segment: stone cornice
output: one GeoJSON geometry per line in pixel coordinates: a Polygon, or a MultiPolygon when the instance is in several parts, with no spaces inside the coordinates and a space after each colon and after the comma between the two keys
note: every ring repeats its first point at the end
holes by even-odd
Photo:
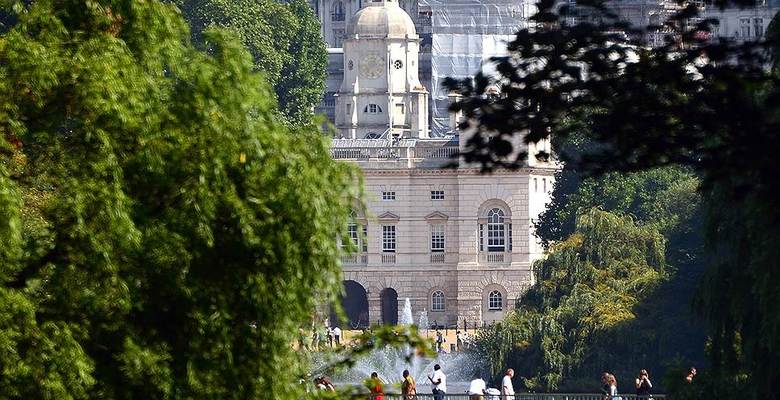
{"type": "Polygon", "coordinates": [[[552,168],[545,168],[525,167],[514,170],[504,169],[497,169],[488,174],[483,174],[479,168],[405,168],[393,169],[389,168],[385,169],[361,169],[364,176],[408,176],[431,175],[447,175],[456,176],[460,175],[473,176],[481,175],[488,177],[492,175],[499,175],[503,176],[512,175],[541,175],[552,176],[559,170],[552,168]]]}

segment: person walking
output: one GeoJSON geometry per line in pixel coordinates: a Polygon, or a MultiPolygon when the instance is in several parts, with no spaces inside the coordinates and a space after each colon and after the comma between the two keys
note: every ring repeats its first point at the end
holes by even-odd
{"type": "Polygon", "coordinates": [[[648,372],[643,368],[639,373],[639,374],[635,381],[636,391],[636,395],[642,397],[649,398],[650,394],[650,389],[652,388],[652,384],[649,378],[648,372]]]}
{"type": "Polygon", "coordinates": [[[326,334],[329,348],[333,348],[333,332],[332,328],[328,327],[326,327],[326,334]]]}
{"type": "Polygon", "coordinates": [[[342,332],[340,328],[341,327],[336,326],[333,330],[333,334],[335,342],[335,343],[337,347],[341,345],[341,338],[342,332]]]}
{"type": "Polygon", "coordinates": [[[501,390],[502,400],[514,400],[514,391],[513,387],[512,378],[514,376],[514,372],[512,368],[508,368],[502,380],[501,390]]]}
{"type": "Polygon", "coordinates": [[[384,400],[384,397],[382,381],[379,378],[377,372],[372,372],[368,384],[371,397],[369,398],[372,400],[384,400]]]}
{"type": "Polygon", "coordinates": [[[439,353],[443,352],[443,344],[445,340],[443,334],[437,328],[436,333],[436,349],[437,353],[439,353]]]}
{"type": "Polygon", "coordinates": [[[475,376],[471,382],[467,393],[469,396],[469,400],[484,400],[484,396],[486,393],[486,385],[485,381],[478,376],[475,376]]]}
{"type": "Polygon", "coordinates": [[[459,330],[457,331],[456,332],[456,351],[460,352],[463,348],[463,337],[460,330],[459,330]]]}
{"type": "Polygon", "coordinates": [[[428,378],[433,386],[432,392],[433,394],[434,400],[443,400],[444,396],[446,393],[446,375],[442,372],[439,364],[435,364],[433,376],[429,375],[428,378]]]}
{"type": "Polygon", "coordinates": [[[408,370],[404,370],[402,376],[403,374],[403,380],[401,386],[403,400],[413,400],[416,396],[416,383],[414,379],[411,375],[408,370]]]}

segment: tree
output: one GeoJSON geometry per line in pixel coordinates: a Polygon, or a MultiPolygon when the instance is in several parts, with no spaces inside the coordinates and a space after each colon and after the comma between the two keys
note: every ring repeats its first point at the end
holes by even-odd
{"type": "MultiPolygon", "coordinates": [[[[565,123],[568,118],[581,118],[588,122],[595,147],[576,162],[589,173],[642,170],[667,165],[690,166],[702,179],[701,189],[707,208],[706,217],[708,253],[713,255],[697,296],[697,309],[708,319],[712,337],[709,354],[715,378],[707,389],[709,397],[727,398],[731,387],[744,384],[743,398],[778,399],[773,383],[780,381],[779,318],[773,307],[777,303],[780,278],[775,272],[779,249],[773,243],[780,239],[780,214],[775,206],[780,200],[780,191],[774,183],[778,160],[773,154],[780,148],[779,78],[766,67],[769,61],[764,43],[739,44],[721,40],[708,43],[709,21],[697,21],[695,4],[688,5],[666,23],[667,43],[655,48],[641,43],[647,32],[631,28],[611,16],[601,1],[578,0],[577,12],[586,7],[595,18],[576,24],[568,24],[572,7],[554,8],[555,1],[543,0],[534,19],[538,26],[520,31],[509,47],[510,55],[497,60],[497,77],[477,76],[474,82],[450,83],[464,95],[464,100],[456,105],[467,117],[466,123],[479,132],[469,142],[467,159],[481,161],[486,169],[504,165],[517,166],[523,158],[509,159],[512,136],[523,135],[527,142],[535,142],[553,133],[565,137],[573,132],[565,123]],[[489,95],[496,86],[503,95],[489,95]],[[737,379],[745,372],[749,378],[745,381],[737,379]]],[[[735,3],[753,4],[748,0],[735,3]]]]}
{"type": "Polygon", "coordinates": [[[339,249],[334,238],[344,234],[353,182],[352,169],[329,158],[328,142],[311,123],[291,130],[275,120],[276,106],[269,86],[255,71],[251,56],[225,31],[209,29],[202,32],[207,55],[190,46],[187,26],[173,6],[153,1],[114,1],[41,0],[19,8],[17,23],[0,37],[0,366],[0,393],[8,399],[107,399],[254,398],[299,399],[303,394],[297,376],[305,370],[289,342],[318,303],[335,299],[340,287],[339,249]]]}
{"type": "Polygon", "coordinates": [[[655,229],[636,225],[630,218],[595,209],[591,209],[578,217],[575,233],[552,247],[548,258],[537,262],[534,267],[537,284],[526,293],[518,304],[520,308],[499,325],[490,328],[478,337],[478,347],[486,358],[494,363],[494,370],[500,370],[506,365],[511,365],[522,374],[526,386],[532,389],[557,390],[566,375],[581,364],[592,350],[593,344],[610,337],[611,330],[635,320],[635,307],[665,278],[664,239],[655,229]]]}
{"type": "Polygon", "coordinates": [[[230,2],[215,0],[174,0],[191,26],[193,41],[205,49],[204,32],[211,26],[223,27],[236,34],[252,56],[256,69],[263,72],[274,89],[282,115],[293,124],[305,123],[311,119],[314,107],[321,101],[325,87],[327,56],[325,44],[320,35],[320,23],[305,0],[292,0],[288,2],[278,2],[274,0],[243,0],[230,2]]]}

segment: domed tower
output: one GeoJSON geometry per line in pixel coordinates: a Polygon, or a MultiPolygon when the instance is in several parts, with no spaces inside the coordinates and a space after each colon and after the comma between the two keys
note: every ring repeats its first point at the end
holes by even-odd
{"type": "Polygon", "coordinates": [[[374,138],[383,137],[428,138],[428,92],[421,84],[418,77],[420,40],[411,17],[398,5],[397,0],[374,0],[369,2],[351,18],[343,45],[344,57],[344,79],[337,95],[336,110],[336,125],[341,135],[346,138],[374,138]]]}

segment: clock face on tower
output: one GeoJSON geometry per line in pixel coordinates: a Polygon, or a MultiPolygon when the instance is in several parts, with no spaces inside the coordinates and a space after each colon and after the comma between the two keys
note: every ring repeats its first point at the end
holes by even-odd
{"type": "Polygon", "coordinates": [[[368,53],[359,63],[359,71],[362,76],[366,78],[372,79],[377,78],[382,74],[383,66],[383,60],[378,54],[374,53],[368,53]]]}

